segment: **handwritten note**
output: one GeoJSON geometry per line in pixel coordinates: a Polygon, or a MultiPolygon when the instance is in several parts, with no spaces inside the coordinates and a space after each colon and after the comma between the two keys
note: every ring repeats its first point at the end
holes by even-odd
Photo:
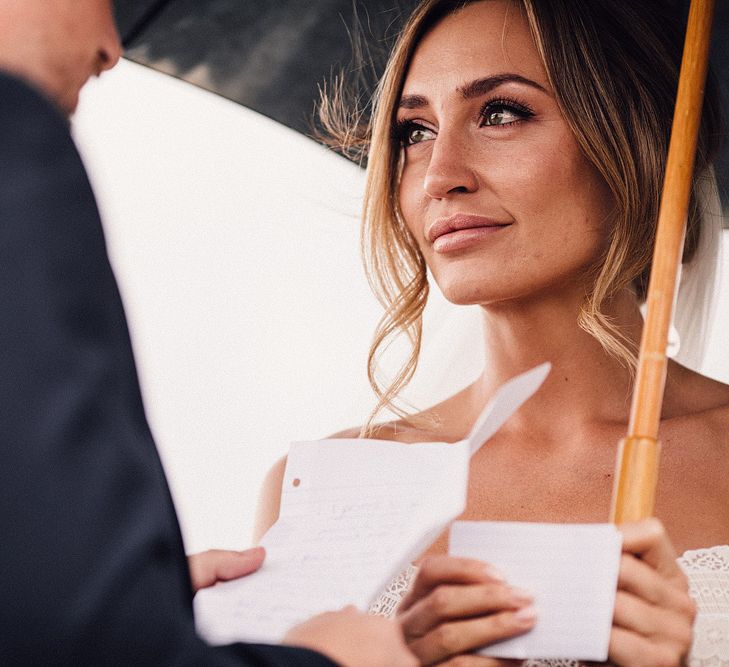
{"type": "Polygon", "coordinates": [[[527,634],[484,648],[481,653],[492,657],[522,659],[531,658],[558,658],[603,661],[607,659],[621,548],[621,535],[612,524],[549,524],[458,521],[451,528],[449,552],[454,555],[484,560],[497,567],[511,585],[526,589],[534,595],[538,621],[534,629],[527,634]]]}
{"type": "Polygon", "coordinates": [[[240,641],[279,642],[288,629],[318,613],[352,604],[365,611],[384,586],[432,541],[465,507],[470,456],[538,389],[550,369],[547,363],[505,383],[487,406],[466,440],[455,443],[420,443],[416,445],[380,440],[338,439],[292,444],[284,477],[280,517],[261,542],[268,550],[263,569],[251,576],[200,591],[194,600],[198,632],[212,644],[240,641]]]}

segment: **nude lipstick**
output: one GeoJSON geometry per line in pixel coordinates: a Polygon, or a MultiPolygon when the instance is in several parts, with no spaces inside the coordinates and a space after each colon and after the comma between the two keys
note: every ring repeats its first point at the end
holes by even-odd
{"type": "Polygon", "coordinates": [[[459,213],[446,217],[436,219],[432,225],[426,230],[426,238],[432,245],[435,252],[444,254],[466,249],[478,244],[512,224],[497,221],[482,216],[459,213]]]}

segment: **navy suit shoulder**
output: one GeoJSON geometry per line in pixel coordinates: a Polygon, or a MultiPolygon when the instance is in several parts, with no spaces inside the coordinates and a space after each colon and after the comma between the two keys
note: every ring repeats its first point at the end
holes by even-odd
{"type": "Polygon", "coordinates": [[[284,647],[240,645],[212,648],[195,636],[189,577],[179,529],[163,471],[145,417],[122,304],[109,262],[96,204],[81,161],[70,136],[67,122],[43,96],[21,81],[0,72],[0,445],[3,454],[0,469],[0,664],[173,664],[332,665],[327,659],[312,652],[284,647]]]}

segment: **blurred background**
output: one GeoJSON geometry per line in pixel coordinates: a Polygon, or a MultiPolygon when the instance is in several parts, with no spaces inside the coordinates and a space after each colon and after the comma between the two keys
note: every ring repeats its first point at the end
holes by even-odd
{"type": "MultiPolygon", "coordinates": [[[[318,87],[342,69],[366,91],[377,77],[393,38],[414,2],[337,0],[256,2],[237,0],[116,0],[116,7],[128,57],[114,70],[86,86],[73,126],[100,202],[111,255],[127,308],[148,414],[172,488],[188,552],[211,548],[238,548],[248,545],[258,488],[267,469],[295,440],[319,438],[363,422],[374,402],[364,373],[370,336],[382,311],[369,291],[359,260],[359,211],[364,180],[364,170],[311,140],[318,87]],[[365,54],[368,66],[356,65],[356,53],[365,54]]],[[[426,312],[422,369],[406,397],[418,410],[469,383],[481,370],[482,357],[476,310],[450,307],[434,290],[426,312]]],[[[729,382],[729,359],[720,333],[729,327],[729,267],[725,266],[704,372],[729,382]]],[[[726,79],[729,74],[729,4],[719,3],[713,50],[714,67],[726,79]]],[[[726,211],[729,176],[726,146],[720,169],[726,211]]]]}

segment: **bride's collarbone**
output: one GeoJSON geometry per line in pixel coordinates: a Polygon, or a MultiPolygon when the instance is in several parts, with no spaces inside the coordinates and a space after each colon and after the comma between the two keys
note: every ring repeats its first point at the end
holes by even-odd
{"type": "MultiPolygon", "coordinates": [[[[484,454],[471,464],[467,507],[462,518],[469,520],[497,520],[560,523],[607,522],[614,483],[614,455],[608,451],[592,458],[578,459],[549,458],[539,461],[514,458],[507,462],[484,454]]],[[[725,461],[713,464],[694,455],[677,456],[666,450],[661,460],[656,498],[656,516],[662,520],[679,553],[687,550],[729,543],[729,477],[725,461]]]]}

